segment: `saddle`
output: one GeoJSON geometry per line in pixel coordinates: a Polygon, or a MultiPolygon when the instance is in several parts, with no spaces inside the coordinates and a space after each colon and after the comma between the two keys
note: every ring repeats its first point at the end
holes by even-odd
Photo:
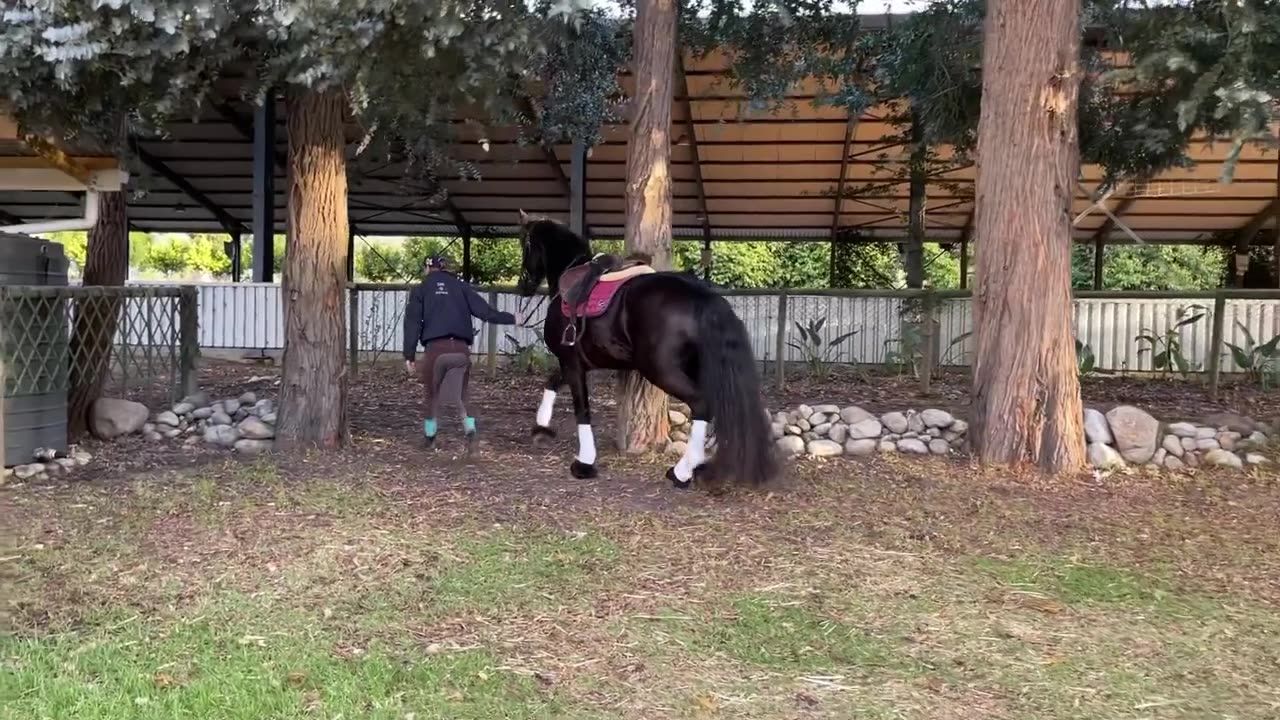
{"type": "Polygon", "coordinates": [[[577,339],[579,321],[601,316],[608,310],[615,295],[626,282],[638,276],[657,272],[643,259],[628,258],[624,261],[613,255],[600,254],[585,263],[567,269],[560,278],[561,298],[561,310],[570,321],[562,341],[567,346],[575,345],[577,339]]]}

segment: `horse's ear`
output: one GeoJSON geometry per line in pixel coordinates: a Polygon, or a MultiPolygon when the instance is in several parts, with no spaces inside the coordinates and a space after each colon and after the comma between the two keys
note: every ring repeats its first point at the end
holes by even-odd
{"type": "Polygon", "coordinates": [[[526,226],[529,224],[531,217],[522,209],[518,209],[519,217],[519,224],[522,226],[526,226]]]}

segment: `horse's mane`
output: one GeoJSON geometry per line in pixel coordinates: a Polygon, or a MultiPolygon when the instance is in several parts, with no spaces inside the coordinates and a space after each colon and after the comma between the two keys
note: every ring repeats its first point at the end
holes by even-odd
{"type": "Polygon", "coordinates": [[[547,251],[552,251],[583,253],[589,249],[589,242],[585,239],[578,235],[565,225],[552,219],[539,219],[531,223],[529,231],[531,237],[536,237],[547,251]]]}

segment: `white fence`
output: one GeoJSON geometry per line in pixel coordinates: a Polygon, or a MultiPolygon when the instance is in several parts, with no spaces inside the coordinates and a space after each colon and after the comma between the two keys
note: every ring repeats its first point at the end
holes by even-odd
{"type": "MultiPolygon", "coordinates": [[[[1115,293],[1083,293],[1075,302],[1076,336],[1093,350],[1099,370],[1115,372],[1153,371],[1151,352],[1135,339],[1141,334],[1162,335],[1177,324],[1180,311],[1204,316],[1179,330],[1184,355],[1200,370],[1209,367],[1214,301],[1211,293],[1188,299],[1147,295],[1120,296],[1115,293]]],[[[831,354],[835,362],[884,365],[899,348],[905,295],[884,293],[812,294],[790,290],[785,298],[786,342],[798,338],[795,323],[806,324],[825,317],[822,333],[826,338],[857,331],[831,354]]],[[[274,284],[197,284],[199,295],[199,335],[201,348],[269,351],[283,348],[281,287],[274,284]]],[[[361,352],[399,354],[406,290],[398,288],[361,288],[357,293],[358,343],[361,352]]],[[[1230,298],[1225,301],[1222,372],[1238,371],[1225,344],[1244,345],[1246,327],[1259,344],[1280,333],[1280,292],[1266,298],[1230,298]]],[[[729,293],[727,298],[750,332],[756,360],[773,362],[777,353],[779,293],[729,293]]],[[[970,299],[942,294],[938,300],[939,356],[943,365],[967,365],[972,352],[970,299]]],[[[516,347],[508,335],[524,346],[536,342],[536,334],[527,328],[498,327],[496,353],[512,353],[516,347]]],[[[514,293],[480,290],[483,296],[493,299],[496,307],[513,312],[525,301],[514,293]]],[[[489,334],[477,320],[476,354],[489,352],[489,334]]],[[[786,361],[803,361],[802,352],[784,345],[786,361]]]]}

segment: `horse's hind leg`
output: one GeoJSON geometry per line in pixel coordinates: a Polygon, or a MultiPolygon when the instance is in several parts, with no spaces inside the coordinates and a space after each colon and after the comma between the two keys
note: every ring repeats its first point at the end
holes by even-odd
{"type": "Polygon", "coordinates": [[[535,423],[531,433],[537,445],[543,438],[554,439],[556,435],[555,431],[550,426],[555,400],[559,390],[564,384],[563,372],[558,366],[549,377],[544,387],[544,392],[535,419],[535,423]]]}
{"type": "Polygon", "coordinates": [[[706,461],[706,433],[710,419],[705,401],[693,377],[684,368],[674,368],[663,372],[660,385],[663,390],[689,404],[692,416],[692,424],[686,449],[679,461],[667,471],[666,475],[676,489],[688,489],[696,472],[706,461]]]}
{"type": "Polygon", "coordinates": [[[570,468],[572,476],[579,479],[593,478],[598,475],[595,465],[596,451],[591,423],[590,407],[587,391],[587,380],[586,371],[577,362],[563,369],[570,386],[578,427],[579,451],[570,468]]]}

